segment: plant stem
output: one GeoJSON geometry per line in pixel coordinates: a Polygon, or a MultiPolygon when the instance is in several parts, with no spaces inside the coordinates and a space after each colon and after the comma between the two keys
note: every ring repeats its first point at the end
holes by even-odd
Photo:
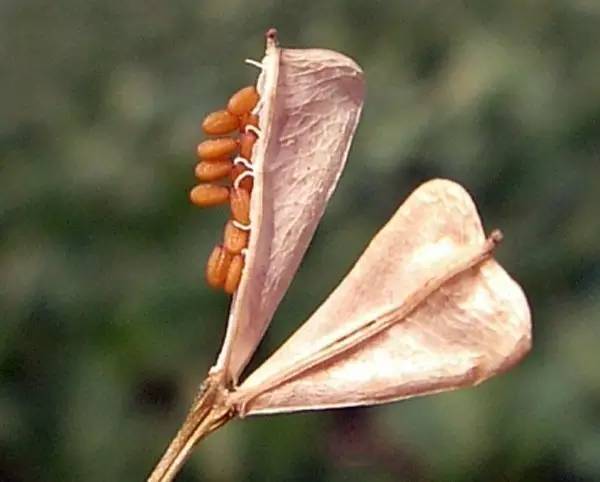
{"type": "Polygon", "coordinates": [[[223,425],[235,415],[233,410],[226,402],[228,392],[222,374],[218,373],[209,375],[203,384],[184,422],[153,471],[148,478],[146,482],[171,482],[175,477],[189,456],[195,445],[202,439],[223,425]]]}

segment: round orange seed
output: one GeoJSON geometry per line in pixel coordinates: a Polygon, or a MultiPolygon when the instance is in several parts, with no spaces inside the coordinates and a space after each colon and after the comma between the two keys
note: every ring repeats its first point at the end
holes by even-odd
{"type": "Polygon", "coordinates": [[[212,139],[204,141],[197,146],[197,154],[200,159],[209,161],[233,154],[238,149],[238,142],[232,138],[220,138],[218,139],[212,139]]]}
{"type": "Polygon", "coordinates": [[[238,254],[247,246],[249,233],[236,227],[230,219],[225,226],[224,235],[224,246],[230,253],[234,254],[238,254]]]}
{"type": "Polygon", "coordinates": [[[244,133],[246,126],[250,125],[258,128],[258,124],[259,120],[257,115],[249,113],[245,114],[240,117],[240,126],[239,130],[244,133]]]}
{"type": "Polygon", "coordinates": [[[217,245],[213,250],[210,256],[209,256],[206,268],[206,278],[208,285],[214,288],[219,288],[223,287],[227,277],[232,256],[222,245],[217,245]]]}
{"type": "Polygon", "coordinates": [[[194,187],[190,192],[190,199],[194,205],[202,207],[208,207],[226,203],[229,197],[229,188],[211,184],[201,184],[194,187]]]}
{"type": "Polygon", "coordinates": [[[202,161],[195,166],[195,174],[198,179],[202,181],[214,181],[222,178],[228,176],[231,172],[234,163],[227,159],[224,159],[213,162],[202,161]]]}
{"type": "Polygon", "coordinates": [[[251,132],[247,132],[249,133],[244,133],[240,135],[239,141],[240,145],[239,150],[239,155],[247,160],[251,160],[252,150],[254,145],[257,139],[256,135],[251,132]]]}
{"type": "Polygon", "coordinates": [[[206,116],[202,123],[202,128],[207,135],[222,135],[227,134],[239,128],[240,123],[240,119],[226,110],[221,110],[210,113],[206,116]]]}
{"type": "Polygon", "coordinates": [[[231,295],[237,290],[241,277],[244,265],[244,260],[242,255],[238,254],[234,255],[229,265],[224,284],[223,288],[225,292],[231,295]]]}
{"type": "MultiPolygon", "coordinates": [[[[235,164],[231,170],[230,175],[231,182],[235,182],[236,178],[240,176],[244,172],[248,170],[247,168],[240,164],[235,164]]],[[[253,188],[253,179],[251,176],[247,176],[240,180],[239,186],[250,193],[253,188]]]]}
{"type": "Polygon", "coordinates": [[[232,114],[239,116],[247,114],[257,105],[259,98],[258,92],[254,86],[248,86],[237,91],[229,100],[227,106],[227,110],[232,114]]]}
{"type": "Polygon", "coordinates": [[[232,188],[230,195],[230,207],[233,219],[247,226],[250,222],[249,214],[250,210],[250,194],[244,188],[232,188]]]}

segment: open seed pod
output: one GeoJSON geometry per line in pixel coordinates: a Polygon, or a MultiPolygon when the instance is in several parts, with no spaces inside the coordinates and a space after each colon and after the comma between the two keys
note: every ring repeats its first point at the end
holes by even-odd
{"type": "Polygon", "coordinates": [[[486,240],[476,208],[466,191],[456,184],[445,180],[434,180],[423,185],[410,196],[384,228],[375,237],[349,274],[306,323],[274,354],[245,380],[233,396],[241,413],[255,414],[376,404],[476,384],[512,366],[529,350],[531,342],[530,314],[527,302],[520,288],[490,255],[497,235],[486,240]]]}
{"type": "MultiPolygon", "coordinates": [[[[253,112],[241,121],[254,127],[258,116],[257,138],[250,151],[253,182],[249,213],[249,238],[244,261],[240,263],[241,277],[228,290],[229,271],[224,280],[221,271],[210,268],[216,263],[209,264],[210,282],[216,286],[224,285],[227,292],[234,292],[223,346],[217,361],[210,371],[183,425],[149,478],[151,482],[166,482],[172,480],[196,443],[237,414],[229,400],[230,392],[260,341],[297,270],[344,167],[363,104],[364,86],[362,71],[353,60],[337,52],[319,49],[284,49],[279,47],[276,32],[273,28],[266,34],[266,53],[261,62],[248,61],[261,69],[256,88],[260,100],[253,112]]],[[[205,141],[198,148],[199,159],[210,162],[226,149],[234,150],[238,145],[222,139],[205,141]]],[[[253,89],[244,89],[230,99],[227,110],[237,114],[238,100],[253,89]]],[[[206,196],[197,196],[196,205],[207,204],[206,196]]],[[[211,116],[209,134],[214,132],[215,116],[211,116]]],[[[231,199],[235,189],[228,194],[231,199]]],[[[216,258],[221,248],[217,247],[216,258]]]]}
{"type": "MultiPolygon", "coordinates": [[[[382,403],[476,384],[510,367],[529,350],[531,342],[530,310],[520,288],[491,256],[501,236],[497,231],[486,239],[474,203],[464,189],[449,180],[433,180],[418,188],[374,239],[341,284],[294,335],[260,367],[238,385],[238,378],[255,350],[300,263],[343,168],[362,107],[364,88],[361,69],[345,56],[332,51],[279,49],[274,31],[269,31],[257,87],[260,101],[253,114],[258,114],[257,139],[251,151],[253,179],[249,213],[249,243],[234,238],[231,226],[224,246],[215,248],[208,271],[215,286],[223,286],[233,297],[223,348],[193,404],[187,418],[148,480],[152,482],[171,482],[197,442],[236,416],[382,403]]],[[[237,204],[236,187],[227,193],[237,204]]]]}
{"type": "Polygon", "coordinates": [[[272,30],[267,33],[266,54],[260,63],[261,71],[257,85],[260,101],[257,109],[260,135],[253,147],[252,156],[254,179],[250,208],[250,237],[240,284],[232,301],[224,345],[213,372],[224,372],[227,379],[235,382],[255,350],[298,268],[343,169],[363,105],[364,87],[362,71],[354,61],[339,53],[320,49],[285,49],[278,46],[276,32],[272,30]]]}

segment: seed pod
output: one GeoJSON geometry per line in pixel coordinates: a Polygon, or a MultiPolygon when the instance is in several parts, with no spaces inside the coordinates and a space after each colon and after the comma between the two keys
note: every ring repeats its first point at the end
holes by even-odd
{"type": "Polygon", "coordinates": [[[220,110],[211,113],[206,116],[202,123],[202,128],[207,135],[225,135],[239,128],[240,123],[240,119],[226,110],[220,110]]]}
{"type": "Polygon", "coordinates": [[[232,188],[230,196],[230,206],[232,215],[235,220],[245,225],[250,224],[250,219],[249,215],[250,209],[250,195],[245,189],[239,188],[232,188]]]}
{"type": "Polygon", "coordinates": [[[237,91],[228,101],[227,110],[232,114],[239,116],[247,114],[257,105],[259,98],[258,92],[254,86],[248,86],[237,91]]]}
{"type": "MultiPolygon", "coordinates": [[[[311,49],[283,49],[278,47],[275,33],[272,29],[267,35],[266,55],[260,62],[260,74],[256,85],[260,100],[260,119],[261,133],[252,150],[252,163],[254,175],[250,216],[252,231],[251,240],[244,258],[244,274],[232,303],[225,342],[216,367],[237,380],[272,318],[299,265],[343,169],[362,106],[364,90],[362,71],[350,58],[329,50],[311,49]]],[[[236,103],[237,93],[230,103],[236,103]]],[[[244,179],[237,184],[243,187],[244,179]]]]}
{"type": "Polygon", "coordinates": [[[233,165],[233,163],[228,159],[223,159],[213,162],[202,161],[196,165],[195,174],[198,179],[202,181],[214,181],[230,175],[233,165]]]}
{"type": "Polygon", "coordinates": [[[216,159],[231,155],[238,149],[238,143],[235,139],[229,138],[220,138],[218,139],[212,139],[204,141],[197,146],[197,154],[200,159],[211,162],[216,159]]]}
{"type": "Polygon", "coordinates": [[[252,155],[252,149],[257,139],[256,135],[251,132],[247,132],[249,133],[244,133],[240,135],[239,142],[240,145],[239,150],[239,155],[243,158],[250,160],[252,155]]]}
{"type": "MultiPolygon", "coordinates": [[[[231,182],[235,182],[236,178],[240,176],[244,172],[249,171],[242,165],[236,163],[231,170],[230,175],[231,182]]],[[[250,176],[246,176],[240,181],[239,186],[243,189],[251,193],[253,188],[253,178],[250,176]]]]}
{"type": "MultiPolygon", "coordinates": [[[[479,384],[488,378],[505,371],[519,361],[531,347],[531,316],[527,301],[520,287],[491,256],[499,237],[493,233],[486,239],[474,202],[461,186],[446,180],[436,179],[421,186],[401,205],[397,212],[369,244],[350,272],[329,297],[286,342],[236,389],[238,405],[246,408],[246,414],[291,412],[297,410],[335,408],[382,403],[479,384]],[[244,393],[251,393],[251,399],[244,399],[244,393]],[[381,360],[385,359],[386,369],[382,370],[381,360]]],[[[244,279],[236,294],[238,300],[252,275],[248,252],[245,258],[244,279]]]]}
{"type": "Polygon", "coordinates": [[[200,184],[193,188],[190,193],[190,199],[192,203],[200,207],[208,207],[226,203],[229,197],[229,188],[211,184],[200,184]]]}
{"type": "Polygon", "coordinates": [[[438,180],[413,195],[370,244],[349,275],[319,309],[278,351],[239,385],[239,376],[261,339],[298,266],[342,170],[361,109],[364,92],[361,69],[347,57],[329,50],[280,49],[275,28],[268,30],[266,55],[260,62],[249,61],[261,68],[257,86],[260,96],[261,133],[254,149],[253,169],[256,179],[252,201],[252,241],[243,256],[232,256],[223,285],[225,292],[234,293],[223,347],[188,418],[149,480],[171,480],[197,441],[233,416],[382,403],[477,383],[512,366],[529,349],[531,342],[530,313],[520,289],[491,258],[496,236],[485,239],[474,204],[468,196],[438,180]],[[382,353],[386,359],[386,370],[381,370],[382,353]]]}
{"type": "Polygon", "coordinates": [[[239,254],[243,249],[247,247],[248,241],[248,231],[241,230],[235,226],[230,219],[225,226],[224,235],[224,245],[228,252],[235,254],[239,254]]]}
{"type": "Polygon", "coordinates": [[[258,128],[258,124],[259,120],[257,115],[249,113],[246,114],[241,116],[240,119],[240,125],[239,130],[244,133],[246,126],[250,125],[258,128]]]}
{"type": "Polygon", "coordinates": [[[206,270],[206,279],[208,284],[213,288],[220,288],[224,285],[232,258],[231,254],[227,252],[222,245],[216,245],[208,259],[206,270]]]}
{"type": "Polygon", "coordinates": [[[244,265],[244,260],[241,254],[236,254],[232,259],[229,266],[223,288],[226,293],[232,295],[236,291],[239,284],[244,265]]]}

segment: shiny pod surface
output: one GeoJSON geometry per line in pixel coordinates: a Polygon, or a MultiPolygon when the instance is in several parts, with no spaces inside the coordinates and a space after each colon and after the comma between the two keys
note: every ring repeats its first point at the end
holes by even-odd
{"type": "Polygon", "coordinates": [[[196,165],[195,174],[198,179],[202,181],[212,181],[220,179],[230,175],[233,165],[232,161],[225,159],[224,159],[213,162],[202,161],[196,165]]]}
{"type": "Polygon", "coordinates": [[[190,199],[195,206],[206,207],[214,206],[226,203],[229,197],[229,187],[207,184],[200,184],[193,188],[190,193],[190,199]]]}
{"type": "Polygon", "coordinates": [[[239,254],[243,249],[247,247],[249,233],[236,227],[230,219],[225,226],[224,235],[224,245],[227,250],[228,251],[233,254],[239,254]]]}
{"type": "Polygon", "coordinates": [[[227,109],[231,114],[238,116],[242,116],[249,113],[257,105],[259,98],[259,94],[254,86],[249,86],[239,90],[232,96],[228,102],[227,109]]]}
{"type": "Polygon", "coordinates": [[[238,148],[238,142],[232,138],[221,138],[217,139],[212,139],[204,141],[197,146],[197,154],[200,159],[208,161],[219,159],[225,156],[228,156],[234,153],[238,148]]]}
{"type": "Polygon", "coordinates": [[[206,279],[208,284],[212,287],[217,289],[223,287],[226,280],[232,258],[232,255],[221,245],[216,245],[208,259],[206,270],[206,279]]]}
{"type": "Polygon", "coordinates": [[[228,268],[227,274],[225,279],[223,288],[225,292],[231,295],[236,291],[240,281],[244,265],[244,260],[242,255],[238,254],[233,257],[228,268]]]}
{"type": "Polygon", "coordinates": [[[240,119],[236,116],[226,110],[222,110],[214,112],[207,115],[202,123],[202,128],[207,135],[223,135],[228,134],[239,128],[240,124],[240,119]]]}
{"type": "Polygon", "coordinates": [[[245,225],[250,224],[250,218],[249,214],[250,210],[250,195],[245,189],[239,188],[232,188],[230,196],[230,206],[232,215],[235,220],[245,225]]]}

